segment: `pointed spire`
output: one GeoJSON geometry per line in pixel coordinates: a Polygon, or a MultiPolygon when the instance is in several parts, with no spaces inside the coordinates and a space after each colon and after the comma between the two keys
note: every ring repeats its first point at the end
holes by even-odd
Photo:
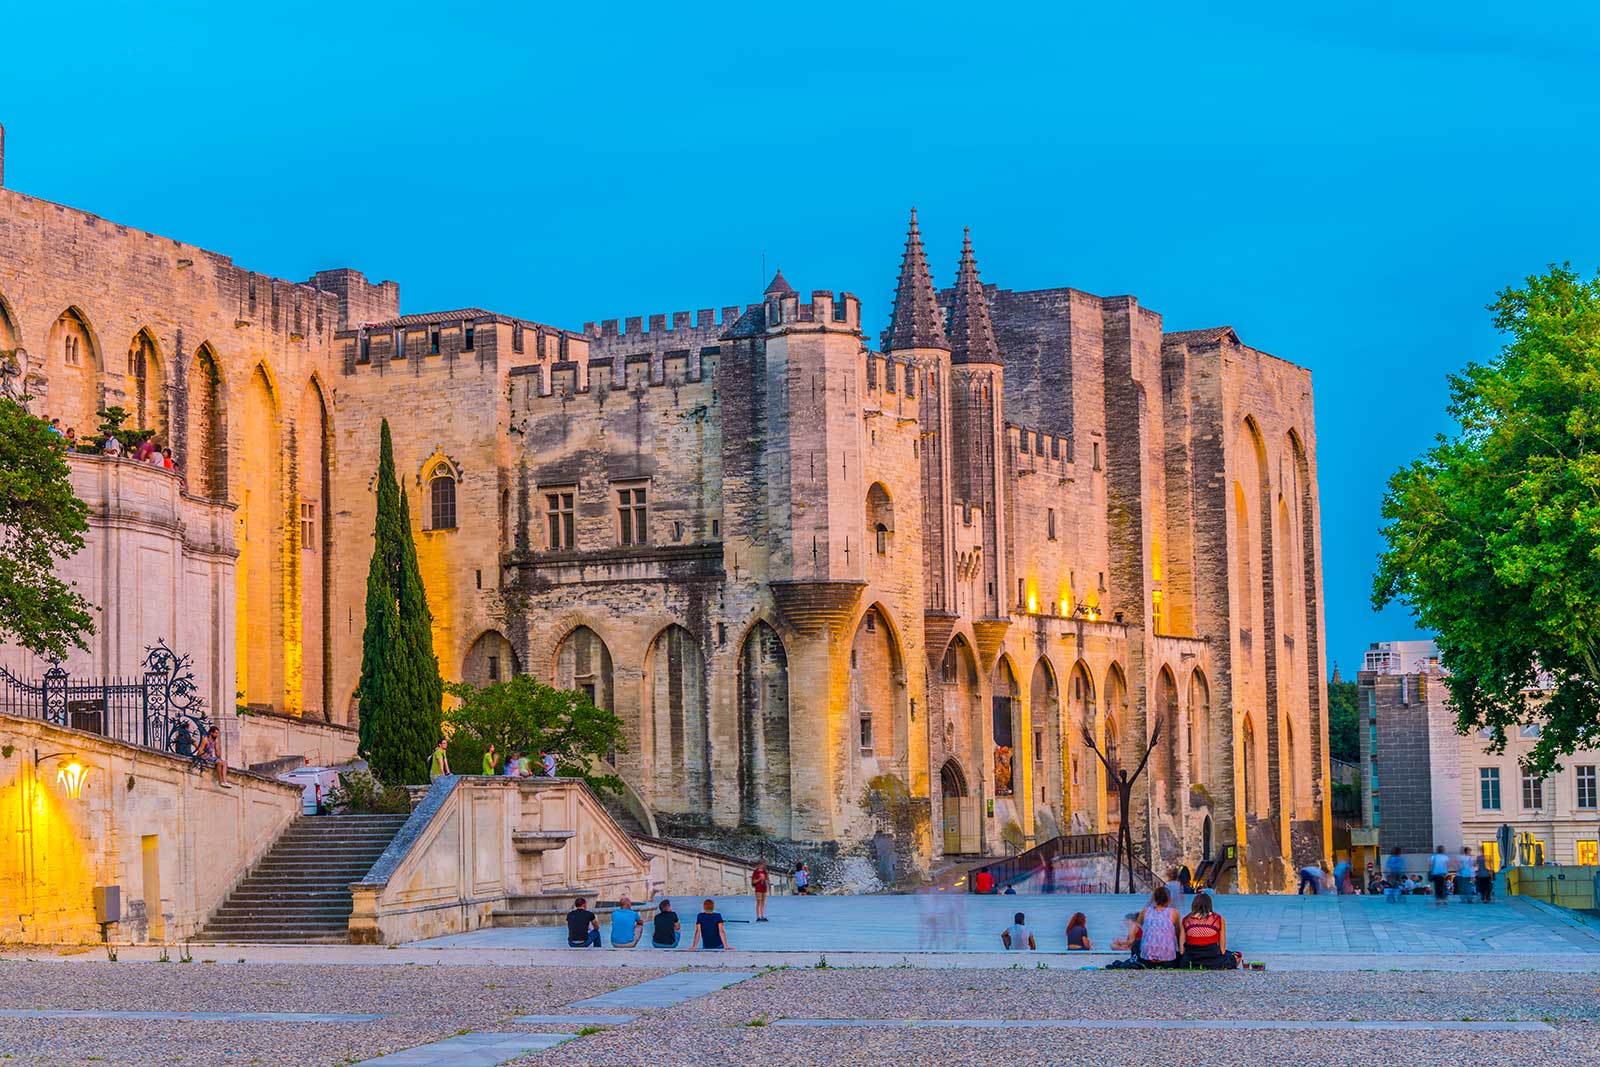
{"type": "Polygon", "coordinates": [[[778,270],[773,279],[764,291],[764,295],[769,296],[776,295],[780,296],[795,295],[796,291],[787,281],[782,274],[781,270],[778,270]]]}
{"type": "Polygon", "coordinates": [[[952,362],[981,363],[1000,363],[1000,358],[987,303],[987,297],[977,270],[970,240],[970,230],[964,228],[964,238],[958,273],[951,319],[951,340],[952,362]]]}
{"type": "Polygon", "coordinates": [[[923,247],[915,208],[913,208],[894,303],[890,326],[881,336],[881,347],[884,352],[921,348],[948,350],[950,346],[942,326],[942,319],[923,247]]]}

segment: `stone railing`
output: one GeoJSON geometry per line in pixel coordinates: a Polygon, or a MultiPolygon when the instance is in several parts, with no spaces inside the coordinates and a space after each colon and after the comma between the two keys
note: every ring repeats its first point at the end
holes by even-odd
{"type": "Polygon", "coordinates": [[[267,763],[288,756],[301,756],[311,765],[334,766],[354,759],[358,742],[358,732],[355,727],[273,712],[252,711],[237,717],[240,755],[233,760],[243,766],[267,763]]]}
{"type": "MultiPolygon", "coordinates": [[[[397,837],[362,880],[352,885],[351,941],[358,943],[394,943],[467,931],[491,925],[495,914],[520,899],[585,894],[597,900],[614,900],[624,894],[645,903],[661,892],[692,896],[748,892],[753,863],[655,839],[632,837],[616,822],[585,783],[577,779],[509,779],[502,777],[448,776],[429,786],[397,837]]],[[[773,890],[782,893],[788,876],[774,874],[773,890]]]]}

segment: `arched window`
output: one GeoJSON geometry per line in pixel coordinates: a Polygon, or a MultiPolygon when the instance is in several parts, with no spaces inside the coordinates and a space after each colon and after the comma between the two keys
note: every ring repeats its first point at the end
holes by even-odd
{"type": "Polygon", "coordinates": [[[875,546],[877,554],[882,555],[887,555],[888,539],[888,530],[885,524],[879,522],[875,527],[875,546]]]}
{"type": "Polygon", "coordinates": [[[455,529],[457,525],[456,496],[456,479],[448,466],[441,465],[435,469],[429,480],[430,529],[437,530],[455,529]]]}

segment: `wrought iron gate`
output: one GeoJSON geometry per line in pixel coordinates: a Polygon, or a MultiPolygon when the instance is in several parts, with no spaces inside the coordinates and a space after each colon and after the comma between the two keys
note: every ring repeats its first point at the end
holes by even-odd
{"type": "Polygon", "coordinates": [[[75,681],[59,663],[50,667],[38,681],[20,679],[0,666],[0,713],[42,720],[53,725],[96,733],[122,742],[189,757],[212,724],[194,682],[191,657],[173,652],[162,640],[147,648],[140,677],[75,681]]]}

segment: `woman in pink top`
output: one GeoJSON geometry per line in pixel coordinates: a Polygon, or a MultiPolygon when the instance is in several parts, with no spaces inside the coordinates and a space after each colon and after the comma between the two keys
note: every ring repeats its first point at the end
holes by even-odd
{"type": "Polygon", "coordinates": [[[1152,894],[1152,902],[1145,908],[1141,917],[1142,935],[1139,956],[1146,967],[1174,967],[1182,949],[1182,930],[1176,909],[1170,906],[1170,897],[1165,885],[1157,885],[1152,894]]]}

